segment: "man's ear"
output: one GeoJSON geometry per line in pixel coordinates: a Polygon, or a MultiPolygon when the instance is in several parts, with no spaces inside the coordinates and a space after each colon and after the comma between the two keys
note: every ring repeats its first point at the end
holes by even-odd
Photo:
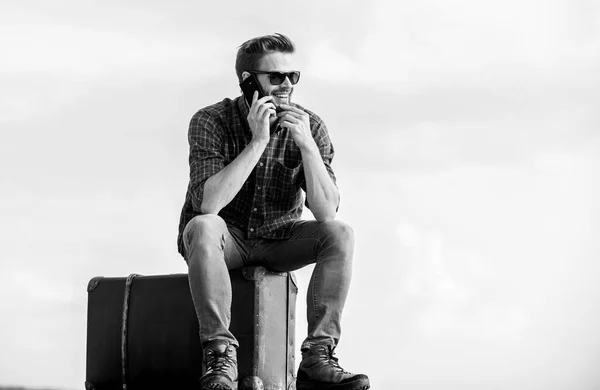
{"type": "Polygon", "coordinates": [[[250,73],[246,71],[242,72],[242,81],[246,79],[246,78],[250,76],[250,73]]]}

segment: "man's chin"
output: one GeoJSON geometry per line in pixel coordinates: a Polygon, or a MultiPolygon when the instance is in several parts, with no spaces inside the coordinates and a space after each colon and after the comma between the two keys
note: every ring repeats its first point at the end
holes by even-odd
{"type": "Polygon", "coordinates": [[[276,110],[279,112],[281,110],[280,105],[283,104],[288,104],[288,106],[291,102],[291,99],[289,98],[283,99],[279,98],[275,98],[274,97],[273,102],[276,107],[276,110]]]}

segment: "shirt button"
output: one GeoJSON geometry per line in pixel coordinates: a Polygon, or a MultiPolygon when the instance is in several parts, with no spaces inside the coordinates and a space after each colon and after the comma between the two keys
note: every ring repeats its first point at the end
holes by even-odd
{"type": "Polygon", "coordinates": [[[263,162],[260,162],[259,165],[260,166],[262,167],[264,165],[263,162]]]}
{"type": "Polygon", "coordinates": [[[263,188],[260,186],[258,186],[257,189],[260,190],[263,188]]]}
{"type": "Polygon", "coordinates": [[[255,208],[252,210],[256,212],[257,210],[257,208],[255,208]]]}
{"type": "Polygon", "coordinates": [[[254,232],[254,228],[250,228],[250,230],[249,228],[250,232],[254,232]]]}

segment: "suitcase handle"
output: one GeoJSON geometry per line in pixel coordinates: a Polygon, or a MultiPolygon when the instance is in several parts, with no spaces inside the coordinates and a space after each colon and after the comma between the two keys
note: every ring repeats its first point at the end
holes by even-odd
{"type": "Polygon", "coordinates": [[[123,306],[122,326],[121,339],[121,352],[122,374],[122,386],[123,390],[127,390],[128,364],[128,352],[127,348],[128,334],[128,323],[129,305],[131,292],[133,281],[139,274],[130,274],[127,279],[125,284],[125,288],[123,306]]]}

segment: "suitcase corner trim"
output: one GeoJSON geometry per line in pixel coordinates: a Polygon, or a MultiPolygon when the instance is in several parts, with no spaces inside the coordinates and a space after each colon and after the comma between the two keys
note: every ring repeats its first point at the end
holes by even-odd
{"type": "Polygon", "coordinates": [[[92,292],[100,283],[103,278],[104,280],[104,277],[102,276],[98,276],[93,278],[88,282],[87,291],[88,293],[92,292]]]}

